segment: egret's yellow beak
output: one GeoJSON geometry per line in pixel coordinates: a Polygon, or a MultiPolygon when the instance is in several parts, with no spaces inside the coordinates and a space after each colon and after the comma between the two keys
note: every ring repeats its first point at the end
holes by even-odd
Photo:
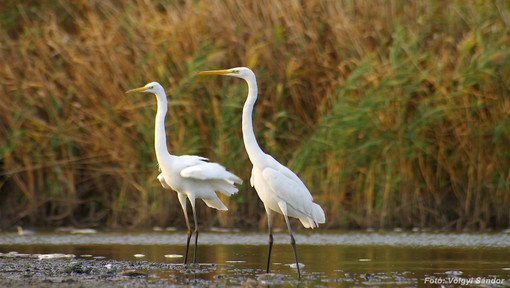
{"type": "Polygon", "coordinates": [[[142,92],[148,89],[148,88],[144,86],[145,87],[141,87],[129,90],[125,92],[126,94],[136,92],[142,92]]]}
{"type": "Polygon", "coordinates": [[[227,69],[223,70],[216,70],[206,71],[202,71],[197,74],[201,75],[223,75],[232,73],[234,71],[231,69],[227,69]]]}

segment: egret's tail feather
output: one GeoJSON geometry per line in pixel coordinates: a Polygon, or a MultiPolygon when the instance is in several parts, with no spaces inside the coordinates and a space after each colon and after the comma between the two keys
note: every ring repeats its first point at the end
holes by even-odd
{"type": "Polygon", "coordinates": [[[239,177],[232,173],[228,172],[230,177],[227,178],[226,181],[231,183],[234,184],[234,183],[238,184],[242,184],[243,182],[243,180],[239,177]]]}
{"type": "Polygon", "coordinates": [[[316,223],[319,224],[325,223],[325,214],[321,206],[315,203],[312,204],[314,204],[313,209],[313,217],[316,223]]]}
{"type": "Polygon", "coordinates": [[[209,199],[202,199],[208,207],[215,208],[215,209],[225,211],[229,209],[222,203],[222,202],[219,198],[213,198],[209,199]]]}
{"type": "Polygon", "coordinates": [[[215,180],[210,182],[211,185],[214,190],[222,193],[227,196],[230,196],[238,192],[238,188],[234,186],[234,184],[226,180],[215,180]]]}
{"type": "Polygon", "coordinates": [[[302,224],[305,228],[315,228],[319,227],[319,224],[324,223],[325,223],[325,215],[323,210],[320,205],[319,205],[315,203],[311,203],[313,204],[310,215],[312,217],[303,217],[299,218],[302,224]]]}
{"type": "Polygon", "coordinates": [[[308,217],[302,217],[298,219],[300,220],[300,221],[305,228],[315,228],[313,220],[308,217]]]}
{"type": "Polygon", "coordinates": [[[324,211],[320,205],[316,203],[313,203],[313,214],[312,214],[316,227],[319,227],[319,224],[325,223],[326,221],[326,216],[324,213],[324,211]]]}

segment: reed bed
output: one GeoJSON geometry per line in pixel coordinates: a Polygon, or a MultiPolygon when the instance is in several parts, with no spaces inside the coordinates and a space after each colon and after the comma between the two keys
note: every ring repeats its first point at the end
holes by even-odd
{"type": "Polygon", "coordinates": [[[240,115],[246,92],[245,82],[235,78],[195,76],[201,70],[248,66],[258,75],[259,96],[254,117],[255,132],[263,149],[298,173],[326,212],[328,228],[359,228],[428,227],[452,229],[489,229],[510,227],[510,84],[510,5],[507,1],[202,1],[79,1],[47,0],[17,4],[10,0],[2,9],[0,37],[0,168],[0,227],[19,225],[46,226],[66,225],[143,226],[183,225],[182,213],[174,192],[163,190],[157,180],[157,164],[153,150],[155,99],[152,95],[124,95],[124,91],[154,81],[162,83],[169,95],[169,112],[166,120],[168,148],[174,154],[200,154],[222,164],[245,180],[239,194],[224,200],[229,208],[227,214],[199,206],[200,219],[208,225],[250,227],[266,224],[262,204],[248,182],[251,168],[242,143],[240,115]]]}

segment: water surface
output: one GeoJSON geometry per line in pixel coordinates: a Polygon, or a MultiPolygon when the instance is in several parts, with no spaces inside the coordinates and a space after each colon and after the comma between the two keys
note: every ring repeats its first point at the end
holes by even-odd
{"type": "MultiPolygon", "coordinates": [[[[510,286],[510,233],[446,233],[424,232],[384,232],[304,231],[295,234],[299,259],[303,263],[301,287],[316,286],[333,287],[411,287],[442,284],[446,287],[474,286],[483,287],[501,287],[510,286]]],[[[240,285],[253,278],[275,285],[294,286],[298,283],[296,270],[289,265],[295,262],[288,234],[283,231],[275,234],[270,275],[265,274],[268,237],[266,233],[226,230],[213,230],[200,233],[198,252],[199,267],[184,268],[181,264],[184,258],[186,231],[102,231],[87,234],[49,231],[25,235],[14,233],[0,233],[0,252],[5,253],[12,251],[29,254],[40,254],[59,253],[72,254],[79,258],[147,261],[165,263],[175,263],[172,269],[163,269],[151,273],[150,277],[168,278],[172,283],[185,285],[193,281],[212,284],[223,283],[230,285],[240,285]]]]}

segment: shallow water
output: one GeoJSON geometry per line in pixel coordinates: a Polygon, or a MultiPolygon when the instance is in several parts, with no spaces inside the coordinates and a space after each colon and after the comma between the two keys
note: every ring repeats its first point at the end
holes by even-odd
{"type": "MultiPolygon", "coordinates": [[[[295,234],[299,259],[303,263],[301,287],[315,286],[358,287],[410,287],[442,284],[448,287],[471,286],[481,286],[501,287],[510,286],[510,233],[453,233],[415,232],[382,232],[304,231],[295,234]]],[[[264,283],[287,286],[294,286],[298,283],[296,270],[289,265],[295,262],[288,234],[282,231],[275,234],[270,275],[265,274],[268,237],[266,233],[226,230],[213,230],[200,233],[197,257],[201,267],[184,269],[180,264],[184,259],[186,231],[102,231],[88,234],[48,231],[25,235],[14,233],[0,233],[0,252],[5,253],[12,251],[30,254],[62,253],[72,254],[78,258],[147,261],[165,263],[176,263],[170,268],[150,272],[150,277],[165,278],[176,284],[200,283],[238,285],[245,283],[249,279],[257,279],[264,283]]],[[[193,257],[191,244],[189,257],[193,257]]]]}

